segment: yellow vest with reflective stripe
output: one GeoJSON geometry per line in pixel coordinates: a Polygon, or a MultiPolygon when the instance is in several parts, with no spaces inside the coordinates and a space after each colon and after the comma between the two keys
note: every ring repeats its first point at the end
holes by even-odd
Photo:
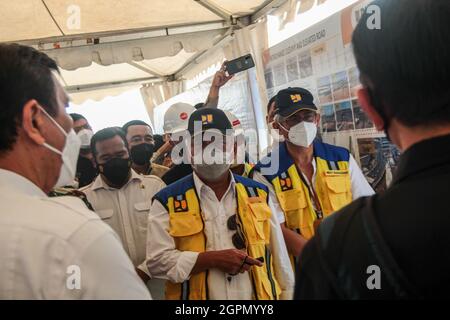
{"type": "MultiPolygon", "coordinates": [[[[297,232],[307,239],[310,239],[315,233],[314,223],[318,218],[313,206],[307,185],[302,176],[298,171],[296,165],[287,151],[285,143],[273,152],[279,152],[280,165],[276,173],[265,175],[261,164],[256,165],[254,169],[260,171],[273,186],[280,205],[285,215],[286,223],[287,227],[297,232]]],[[[321,207],[324,218],[348,204],[352,201],[351,181],[349,170],[349,160],[350,154],[346,149],[315,141],[314,146],[314,158],[316,162],[316,179],[314,187],[321,207]]],[[[262,162],[270,165],[270,161],[264,159],[262,162]]]]}
{"type": "MultiPolygon", "coordinates": [[[[267,191],[266,187],[249,179],[235,175],[239,222],[243,230],[248,256],[255,258],[264,257],[264,263],[263,267],[252,267],[249,273],[253,287],[254,300],[267,300],[278,299],[281,291],[273,270],[272,254],[270,250],[270,221],[271,211],[267,203],[267,191]]],[[[204,231],[204,226],[199,199],[197,195],[192,174],[160,191],[154,198],[166,207],[169,215],[169,233],[174,239],[177,250],[183,251],[206,252],[206,237],[204,231]]],[[[203,272],[191,276],[190,280],[181,283],[166,282],[166,300],[208,300],[208,286],[207,282],[208,272],[203,272]]]]}

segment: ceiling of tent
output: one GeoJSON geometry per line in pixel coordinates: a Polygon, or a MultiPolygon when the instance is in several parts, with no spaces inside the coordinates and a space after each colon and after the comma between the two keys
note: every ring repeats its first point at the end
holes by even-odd
{"type": "Polygon", "coordinates": [[[31,45],[45,52],[55,59],[61,68],[69,93],[97,90],[105,91],[108,87],[138,85],[150,81],[167,80],[167,76],[175,75],[197,57],[228,36],[232,30],[252,23],[254,18],[271,6],[274,8],[287,1],[279,0],[117,0],[29,0],[14,1],[1,0],[0,5],[0,42],[17,42],[31,45]]]}
{"type": "MultiPolygon", "coordinates": [[[[31,0],[11,1],[1,0],[0,5],[0,23],[2,31],[0,35],[0,42],[30,40],[70,35],[89,34],[107,32],[114,32],[133,29],[140,29],[163,26],[172,26],[215,21],[219,21],[223,19],[194,0],[56,0],[31,0]],[[69,16],[70,7],[75,4],[80,8],[81,16],[81,29],[69,29],[67,23],[69,16]]],[[[209,0],[209,2],[237,16],[247,15],[253,12],[267,1],[261,0],[209,0]]]]}

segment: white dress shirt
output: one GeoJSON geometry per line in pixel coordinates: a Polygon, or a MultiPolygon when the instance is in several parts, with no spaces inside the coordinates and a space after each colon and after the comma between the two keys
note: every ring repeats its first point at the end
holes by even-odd
{"type": "MultiPolygon", "coordinates": [[[[182,283],[190,278],[190,274],[197,260],[199,253],[186,251],[182,252],[176,249],[173,237],[169,235],[169,214],[163,205],[157,200],[152,205],[148,228],[147,259],[147,265],[152,276],[169,280],[176,283],[182,283]]],[[[237,206],[235,184],[233,176],[226,192],[219,202],[213,190],[201,181],[194,172],[195,187],[200,199],[200,204],[205,225],[204,231],[207,239],[206,251],[226,250],[235,248],[232,242],[232,237],[235,232],[228,229],[227,224],[228,218],[237,212],[237,206]]],[[[248,272],[232,277],[229,282],[229,275],[217,269],[210,269],[208,278],[209,298],[213,300],[251,300],[253,292],[252,286],[248,272]]],[[[291,299],[293,293],[294,277],[280,226],[277,220],[277,214],[271,214],[271,241],[270,245],[273,257],[275,275],[283,291],[281,299],[291,299]]]]}
{"type": "Polygon", "coordinates": [[[73,197],[49,198],[35,185],[24,177],[10,171],[0,169],[0,299],[151,299],[148,291],[137,275],[115,232],[101,221],[93,212],[89,211],[80,199],[73,197]]]}
{"type": "MultiPolygon", "coordinates": [[[[352,195],[352,199],[355,200],[361,197],[368,196],[375,194],[375,192],[366,179],[363,173],[356,162],[353,156],[350,153],[349,166],[349,170],[351,181],[352,195]]],[[[272,184],[259,172],[255,170],[253,177],[255,181],[262,183],[269,188],[270,196],[278,213],[279,213],[278,218],[281,224],[285,222],[285,217],[279,203],[272,184]]],[[[312,162],[313,166],[313,170],[312,187],[314,187],[316,183],[317,171],[317,166],[316,161],[314,158],[312,162]]],[[[309,180],[305,178],[305,182],[309,180]]]]}
{"type": "Polygon", "coordinates": [[[108,186],[99,175],[92,184],[80,190],[84,193],[96,212],[104,222],[111,226],[112,229],[117,232],[127,253],[136,267],[141,266],[140,269],[148,273],[145,263],[146,253],[147,229],[148,216],[150,211],[152,197],[165,186],[164,182],[159,178],[153,175],[147,176],[137,174],[134,170],[131,170],[131,176],[128,182],[120,189],[116,189],[108,186]]]}

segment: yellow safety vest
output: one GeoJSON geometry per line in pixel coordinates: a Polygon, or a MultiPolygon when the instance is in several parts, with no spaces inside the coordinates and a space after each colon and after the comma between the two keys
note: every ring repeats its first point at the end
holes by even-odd
{"type": "MultiPolygon", "coordinates": [[[[236,189],[239,218],[238,222],[242,228],[248,255],[253,258],[264,257],[264,267],[251,267],[250,274],[253,288],[254,300],[275,300],[279,298],[281,290],[274,274],[272,256],[270,249],[270,222],[271,210],[267,203],[267,188],[263,185],[246,178],[235,175],[236,189]]],[[[182,251],[205,252],[206,248],[206,237],[204,231],[204,224],[199,199],[197,195],[192,174],[165,188],[155,195],[154,200],[157,200],[166,207],[169,215],[169,233],[174,239],[177,250],[182,251]]],[[[203,272],[191,276],[190,280],[180,283],[166,282],[166,300],[208,300],[208,272],[203,272]]]]}
{"type": "MultiPolygon", "coordinates": [[[[254,170],[262,172],[266,179],[272,184],[281,207],[285,215],[286,223],[287,227],[297,232],[307,239],[309,239],[315,234],[314,223],[318,218],[312,203],[309,189],[301,174],[300,175],[293,160],[287,151],[286,144],[284,143],[280,145],[279,149],[275,150],[268,156],[271,159],[264,159],[255,166],[254,170]],[[272,155],[274,152],[278,152],[280,165],[275,169],[275,174],[264,174],[264,167],[271,167],[272,155]]],[[[317,140],[314,143],[314,158],[316,162],[316,179],[314,187],[324,218],[348,204],[352,201],[351,181],[349,170],[349,162],[350,154],[347,149],[323,143],[317,140]]]]}

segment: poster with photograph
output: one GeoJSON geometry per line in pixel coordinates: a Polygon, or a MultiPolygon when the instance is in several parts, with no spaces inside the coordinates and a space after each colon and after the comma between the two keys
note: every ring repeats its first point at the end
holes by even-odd
{"type": "Polygon", "coordinates": [[[334,100],[336,101],[348,99],[350,98],[349,84],[347,74],[347,72],[343,71],[338,73],[333,74],[332,78],[333,96],[334,100]]]}
{"type": "Polygon", "coordinates": [[[287,61],[286,68],[287,66],[287,74],[288,82],[291,82],[299,79],[300,77],[297,58],[298,57],[294,56],[290,58],[289,58],[285,61],[287,61]]]}
{"type": "Polygon", "coordinates": [[[355,129],[369,129],[374,127],[374,125],[367,115],[362,109],[357,99],[353,99],[355,100],[352,100],[353,111],[354,115],[355,129]]]}
{"type": "Polygon", "coordinates": [[[359,73],[353,53],[351,42],[353,29],[361,16],[360,11],[370,2],[363,0],[358,2],[282,42],[268,49],[264,54],[266,79],[269,98],[278,91],[290,87],[300,87],[308,89],[313,95],[321,114],[321,138],[326,142],[347,148],[361,164],[365,175],[376,191],[380,192],[386,189],[392,179],[392,175],[395,170],[400,152],[385,137],[383,133],[378,133],[373,124],[363,110],[357,100],[357,92],[360,85],[359,73]],[[295,56],[299,67],[295,66],[295,56]]]}
{"type": "Polygon", "coordinates": [[[283,64],[279,64],[275,66],[273,70],[274,74],[275,85],[278,86],[282,86],[287,83],[285,65],[283,64]]]}
{"type": "Polygon", "coordinates": [[[392,178],[397,166],[400,155],[400,151],[397,147],[390,143],[386,137],[370,137],[364,138],[357,138],[358,149],[361,168],[366,178],[374,190],[378,193],[385,191],[392,181],[392,178]]]}
{"type": "Polygon", "coordinates": [[[334,105],[326,105],[321,107],[321,113],[322,129],[323,133],[333,132],[337,132],[336,116],[335,114],[334,105]]]}
{"type": "Polygon", "coordinates": [[[304,53],[299,56],[300,75],[302,79],[310,77],[313,75],[313,69],[311,55],[309,51],[305,53],[304,53]]]}
{"type": "Polygon", "coordinates": [[[354,122],[353,118],[352,105],[350,101],[346,101],[335,104],[336,119],[337,127],[338,132],[339,131],[343,131],[354,130],[355,128],[354,122]]]}
{"type": "Polygon", "coordinates": [[[332,90],[331,85],[331,78],[328,76],[320,78],[319,78],[317,82],[318,94],[320,104],[324,104],[333,102],[332,90]]]}
{"type": "Polygon", "coordinates": [[[350,94],[352,98],[356,98],[357,96],[357,91],[360,84],[359,79],[359,70],[356,68],[358,67],[354,67],[348,70],[348,74],[350,89],[350,94]]]}
{"type": "Polygon", "coordinates": [[[265,72],[265,78],[267,89],[272,89],[274,86],[273,72],[270,70],[269,70],[265,72]]]}

